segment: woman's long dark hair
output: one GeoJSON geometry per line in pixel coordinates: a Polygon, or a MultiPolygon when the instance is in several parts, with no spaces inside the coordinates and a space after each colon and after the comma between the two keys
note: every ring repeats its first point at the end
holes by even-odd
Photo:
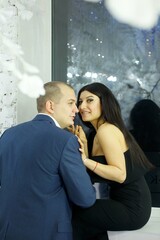
{"type": "MultiPolygon", "coordinates": [[[[120,129],[124,136],[128,147],[130,151],[132,162],[136,162],[139,163],[148,168],[151,168],[152,166],[141,149],[132,136],[126,127],[122,119],[120,106],[117,100],[109,88],[107,88],[104,84],[96,82],[89,84],[81,88],[78,94],[77,101],[77,106],[79,106],[79,100],[80,96],[83,91],[87,91],[99,97],[102,109],[102,111],[101,118],[105,121],[114,125],[120,129]]],[[[92,128],[91,124],[82,120],[81,115],[80,117],[81,119],[84,124],[89,127],[92,128]]]]}

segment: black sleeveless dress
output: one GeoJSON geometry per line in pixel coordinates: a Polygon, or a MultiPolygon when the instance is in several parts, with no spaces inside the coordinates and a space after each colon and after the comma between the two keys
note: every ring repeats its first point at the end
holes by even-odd
{"type": "MultiPolygon", "coordinates": [[[[133,165],[131,161],[130,154],[129,150],[124,153],[125,156],[127,176],[125,181],[121,184],[113,181],[108,181],[102,178],[90,171],[88,171],[93,183],[98,182],[102,182],[107,181],[110,187],[110,199],[97,199],[95,204],[91,207],[87,209],[83,209],[76,207],[73,213],[73,220],[74,240],[78,240],[93,239],[89,237],[108,231],[133,230],[138,229],[145,225],[149,219],[151,212],[151,195],[147,184],[144,175],[147,170],[137,165],[133,165]]],[[[93,156],[90,158],[100,163],[106,164],[106,160],[104,156],[93,156]]],[[[101,239],[100,237],[95,239],[101,239]]]]}

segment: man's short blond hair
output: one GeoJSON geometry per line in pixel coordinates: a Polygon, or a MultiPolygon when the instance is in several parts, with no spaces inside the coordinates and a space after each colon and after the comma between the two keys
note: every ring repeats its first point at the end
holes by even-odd
{"type": "Polygon", "coordinates": [[[38,112],[44,112],[45,110],[45,105],[48,100],[55,101],[53,102],[58,103],[60,100],[62,96],[63,95],[61,90],[61,86],[65,86],[70,88],[73,89],[69,84],[62,82],[55,81],[51,82],[48,82],[44,84],[45,94],[46,95],[40,95],[37,99],[37,108],[38,112]]]}

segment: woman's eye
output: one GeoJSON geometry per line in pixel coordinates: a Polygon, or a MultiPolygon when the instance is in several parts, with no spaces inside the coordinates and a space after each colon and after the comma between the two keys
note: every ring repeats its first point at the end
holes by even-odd
{"type": "MultiPolygon", "coordinates": [[[[89,103],[93,101],[93,99],[88,99],[84,100],[85,103],[89,103]]],[[[79,106],[84,102],[81,100],[79,100],[78,105],[79,106]]]]}
{"type": "Polygon", "coordinates": [[[89,103],[93,101],[93,99],[87,99],[87,103],[89,103]]]}

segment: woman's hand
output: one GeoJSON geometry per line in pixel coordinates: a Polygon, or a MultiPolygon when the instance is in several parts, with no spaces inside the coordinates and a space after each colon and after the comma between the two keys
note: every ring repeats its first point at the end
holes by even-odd
{"type": "Polygon", "coordinates": [[[69,131],[74,134],[75,134],[75,127],[76,126],[72,125],[68,127],[67,126],[68,131],[69,131]]]}
{"type": "Polygon", "coordinates": [[[86,158],[87,155],[88,157],[88,147],[86,135],[82,127],[78,125],[75,126],[73,125],[69,127],[68,126],[68,130],[78,137],[78,141],[80,145],[80,149],[79,149],[82,154],[82,160],[86,158]]]}
{"type": "Polygon", "coordinates": [[[79,137],[77,137],[78,139],[78,141],[80,145],[79,152],[80,150],[82,158],[83,164],[86,158],[87,158],[85,152],[85,147],[83,143],[79,137]]]}
{"type": "Polygon", "coordinates": [[[82,127],[78,125],[76,125],[75,130],[75,135],[77,135],[83,143],[83,144],[87,143],[87,140],[86,135],[82,127]]]}
{"type": "Polygon", "coordinates": [[[68,130],[77,136],[79,137],[77,138],[81,138],[80,139],[84,144],[88,142],[87,141],[86,135],[82,127],[78,125],[74,126],[73,124],[72,126],[68,127],[68,130]]]}

